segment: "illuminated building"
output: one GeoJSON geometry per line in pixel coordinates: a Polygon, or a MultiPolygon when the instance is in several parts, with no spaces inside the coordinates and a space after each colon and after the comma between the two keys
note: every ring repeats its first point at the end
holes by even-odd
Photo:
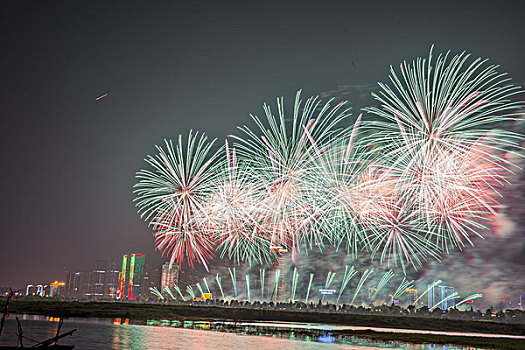
{"type": "Polygon", "coordinates": [[[46,292],[45,289],[49,286],[45,285],[37,285],[36,288],[36,295],[43,297],[46,296],[46,292]]]}
{"type": "Polygon", "coordinates": [[[66,271],[65,276],[65,291],[64,295],[68,297],[76,298],[81,297],[83,292],[84,276],[84,272],[72,272],[66,271]]]}
{"type": "Polygon", "coordinates": [[[61,287],[63,287],[65,286],[65,282],[53,281],[55,282],[50,283],[50,286],[49,297],[52,297],[60,294],[61,292],[61,287]]]}
{"type": "MultiPolygon", "coordinates": [[[[144,269],[143,285],[142,290],[142,295],[147,296],[145,295],[150,295],[150,288],[156,288],[162,291],[161,284],[161,267],[155,264],[145,264],[144,269]]],[[[169,287],[173,289],[173,284],[169,287]]],[[[180,278],[180,272],[179,274],[179,280],[180,278]]]]}
{"type": "Polygon", "coordinates": [[[25,294],[26,296],[31,295],[35,295],[36,293],[36,287],[32,284],[28,284],[26,288],[26,294],[25,294]]]}
{"type": "Polygon", "coordinates": [[[118,285],[118,279],[119,273],[116,261],[108,265],[107,261],[102,260],[98,260],[96,264],[96,268],[88,273],[86,277],[85,293],[83,295],[89,298],[100,299],[115,299],[118,285]]]}
{"type": "Polygon", "coordinates": [[[119,277],[119,283],[117,299],[122,300],[133,300],[142,295],[142,287],[144,272],[145,256],[142,254],[133,254],[129,255],[124,255],[122,261],[122,268],[119,277]]]}
{"type": "Polygon", "coordinates": [[[85,296],[91,298],[100,298],[104,296],[105,282],[107,270],[107,262],[101,260],[97,260],[95,269],[87,273],[86,289],[85,296]]]}
{"type": "MultiPolygon", "coordinates": [[[[282,247],[278,246],[271,246],[271,250],[279,253],[279,255],[276,262],[277,268],[280,271],[278,283],[278,290],[272,290],[271,293],[273,293],[272,298],[274,302],[281,301],[287,296],[287,287],[285,278],[286,270],[285,255],[288,251],[282,247]]],[[[267,285],[270,287],[270,284],[267,285]]]]}
{"type": "Polygon", "coordinates": [[[442,300],[451,296],[455,291],[454,287],[448,286],[434,286],[430,289],[431,285],[429,285],[428,296],[428,308],[431,309],[436,306],[443,310],[446,310],[455,306],[455,298],[452,298],[441,303],[442,300]]]}
{"type": "Polygon", "coordinates": [[[164,294],[164,288],[167,287],[173,290],[174,284],[178,283],[179,275],[179,267],[176,265],[169,266],[169,262],[165,262],[162,266],[161,281],[161,290],[164,294]]]}
{"type": "Polygon", "coordinates": [[[418,289],[408,288],[406,290],[408,298],[407,304],[410,305],[414,304],[418,297],[418,289]]]}

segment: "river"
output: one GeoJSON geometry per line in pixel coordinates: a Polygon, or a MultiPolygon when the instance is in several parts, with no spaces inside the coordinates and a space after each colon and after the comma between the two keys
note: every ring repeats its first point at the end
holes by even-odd
{"type": "MultiPolygon", "coordinates": [[[[274,350],[295,349],[321,350],[326,349],[382,349],[389,348],[432,349],[465,349],[460,347],[441,345],[416,345],[399,342],[377,343],[357,339],[345,344],[334,344],[335,339],[328,333],[316,338],[298,340],[292,335],[285,338],[265,336],[255,336],[206,330],[132,324],[127,320],[89,319],[70,318],[63,321],[62,333],[73,329],[77,329],[73,336],[62,339],[60,344],[75,344],[75,350],[103,349],[162,350],[174,349],[195,350],[209,349],[228,350],[242,349],[247,350],[257,350],[270,349],[274,350]]],[[[56,333],[58,319],[49,317],[28,315],[19,315],[25,337],[41,341],[53,337],[56,333]]],[[[17,345],[17,327],[15,318],[12,314],[6,321],[0,344],[5,345],[17,345]]],[[[26,339],[23,345],[30,346],[36,344],[26,339]]]]}

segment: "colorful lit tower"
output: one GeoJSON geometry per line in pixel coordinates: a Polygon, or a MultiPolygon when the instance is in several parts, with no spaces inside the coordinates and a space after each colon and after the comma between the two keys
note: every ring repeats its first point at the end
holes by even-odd
{"type": "Polygon", "coordinates": [[[52,297],[60,294],[61,292],[61,287],[63,287],[65,286],[65,282],[54,281],[53,283],[50,283],[50,289],[49,296],[52,297]]]}
{"type": "MultiPolygon", "coordinates": [[[[270,249],[277,254],[277,258],[276,262],[274,266],[276,266],[276,270],[280,270],[279,273],[279,278],[277,282],[278,286],[277,290],[273,289],[272,291],[268,291],[272,297],[274,302],[285,300],[287,295],[286,280],[285,278],[286,272],[285,255],[288,251],[284,248],[280,246],[271,246],[270,249]]],[[[268,288],[270,288],[270,284],[268,284],[268,288]]]]}
{"type": "Polygon", "coordinates": [[[418,290],[413,288],[407,288],[406,291],[408,298],[407,304],[410,305],[414,304],[418,297],[418,290]]]}
{"type": "Polygon", "coordinates": [[[161,275],[161,285],[160,285],[162,293],[166,293],[164,291],[164,287],[173,288],[174,284],[178,283],[179,281],[179,266],[175,265],[170,266],[169,262],[165,262],[162,266],[161,275]]]}
{"type": "Polygon", "coordinates": [[[145,257],[143,254],[132,254],[130,255],[124,255],[122,261],[122,269],[119,275],[119,282],[117,299],[122,300],[133,300],[140,296],[142,291],[141,287],[144,273],[145,257]]]}
{"type": "Polygon", "coordinates": [[[428,308],[430,309],[438,305],[440,309],[445,310],[455,307],[455,298],[450,298],[455,291],[455,287],[440,285],[442,286],[433,286],[429,285],[428,296],[428,308]]]}

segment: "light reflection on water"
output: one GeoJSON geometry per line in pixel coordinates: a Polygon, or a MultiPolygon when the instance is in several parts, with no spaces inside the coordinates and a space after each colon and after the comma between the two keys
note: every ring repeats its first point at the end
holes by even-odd
{"type": "MultiPolygon", "coordinates": [[[[251,336],[233,333],[217,332],[203,330],[129,324],[129,320],[91,319],[70,318],[64,320],[63,332],[76,328],[77,332],[71,337],[64,338],[60,344],[74,344],[76,349],[80,350],[101,349],[121,349],[140,350],[147,349],[164,350],[173,349],[196,350],[207,349],[230,350],[239,349],[254,350],[273,349],[277,350],[286,349],[307,349],[312,350],[335,349],[372,349],[397,348],[424,349],[458,349],[457,347],[425,345],[413,345],[401,343],[371,343],[359,340],[352,344],[334,344],[335,338],[328,333],[310,341],[264,336],[251,336]]],[[[32,339],[43,340],[53,337],[56,333],[58,319],[40,316],[21,315],[20,317],[25,335],[32,339]]],[[[16,345],[16,321],[12,316],[6,322],[0,344],[16,345]]],[[[34,344],[28,341],[24,345],[28,346],[34,344]]]]}

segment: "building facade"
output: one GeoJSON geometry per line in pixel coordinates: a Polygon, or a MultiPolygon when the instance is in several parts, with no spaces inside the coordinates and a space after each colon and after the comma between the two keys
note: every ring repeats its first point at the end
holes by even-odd
{"type": "Polygon", "coordinates": [[[455,288],[450,286],[433,286],[429,285],[428,296],[428,308],[431,309],[435,307],[439,307],[440,309],[445,310],[455,307],[455,299],[453,295],[455,292],[455,288]]]}
{"type": "Polygon", "coordinates": [[[114,299],[116,298],[120,272],[117,267],[117,262],[112,262],[108,264],[108,262],[104,260],[97,260],[95,269],[87,273],[84,293],[82,293],[85,297],[93,299],[114,299]]]}
{"type": "Polygon", "coordinates": [[[174,284],[178,284],[179,280],[179,274],[180,270],[178,266],[173,264],[170,268],[170,266],[169,262],[165,262],[162,266],[161,273],[161,284],[160,282],[161,292],[164,293],[165,286],[173,290],[174,284]]]}
{"type": "Polygon", "coordinates": [[[85,285],[84,276],[84,272],[77,271],[73,272],[66,271],[65,276],[65,296],[72,298],[79,298],[83,296],[84,292],[84,283],[85,285]]]}
{"type": "Polygon", "coordinates": [[[143,289],[142,287],[144,274],[145,256],[142,254],[133,254],[129,255],[124,255],[122,259],[122,268],[119,274],[119,279],[117,295],[117,299],[122,300],[134,300],[143,295],[143,289]]]}

